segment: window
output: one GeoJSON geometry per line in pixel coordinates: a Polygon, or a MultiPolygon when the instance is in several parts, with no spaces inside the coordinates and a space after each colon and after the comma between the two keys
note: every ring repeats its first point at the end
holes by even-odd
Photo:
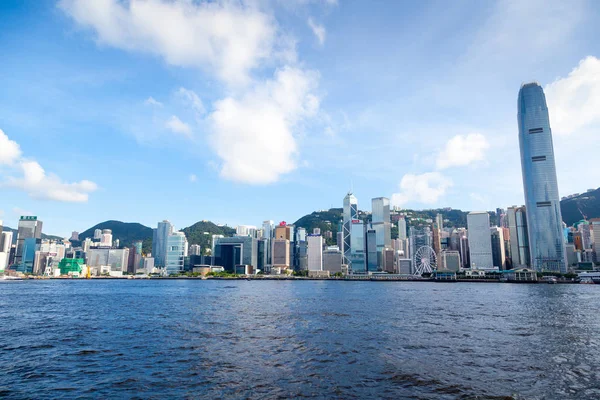
{"type": "Polygon", "coordinates": [[[532,159],[533,162],[544,161],[546,160],[546,156],[536,156],[532,157],[532,159]]]}
{"type": "Polygon", "coordinates": [[[531,128],[533,129],[529,129],[529,133],[531,134],[535,133],[539,133],[543,132],[543,128],[531,128]]]}
{"type": "Polygon", "coordinates": [[[549,201],[546,201],[542,202],[538,202],[536,203],[537,207],[549,207],[551,206],[551,202],[549,201]]]}

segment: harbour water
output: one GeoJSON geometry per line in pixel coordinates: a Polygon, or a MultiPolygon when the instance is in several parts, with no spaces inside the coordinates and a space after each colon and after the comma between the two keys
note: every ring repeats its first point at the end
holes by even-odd
{"type": "Polygon", "coordinates": [[[91,280],[42,280],[1,283],[0,295],[0,398],[289,398],[306,397],[329,398],[509,399],[600,398],[600,285],[536,285],[449,283],[309,281],[91,280]]]}

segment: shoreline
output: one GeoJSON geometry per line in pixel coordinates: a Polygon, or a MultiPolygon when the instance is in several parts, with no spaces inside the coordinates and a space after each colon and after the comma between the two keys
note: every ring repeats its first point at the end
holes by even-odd
{"type": "MultiPolygon", "coordinates": [[[[423,282],[446,283],[500,283],[523,284],[549,284],[541,280],[533,281],[523,281],[511,280],[503,281],[495,279],[468,279],[440,280],[419,278],[379,277],[368,277],[364,276],[335,278],[333,277],[326,278],[294,277],[284,276],[286,277],[267,276],[261,277],[248,277],[244,276],[236,277],[190,277],[186,276],[166,277],[147,277],[124,276],[122,277],[92,277],[88,278],[82,277],[75,278],[71,277],[24,277],[17,281],[36,280],[68,280],[72,281],[105,280],[182,280],[209,281],[209,280],[228,281],[334,281],[357,282],[423,282]]],[[[580,282],[574,281],[557,281],[556,284],[580,284],[580,282]]]]}

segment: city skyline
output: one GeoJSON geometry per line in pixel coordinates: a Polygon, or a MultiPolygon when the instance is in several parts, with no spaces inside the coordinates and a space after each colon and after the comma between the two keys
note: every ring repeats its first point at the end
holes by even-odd
{"type": "Polygon", "coordinates": [[[599,44],[591,38],[600,36],[600,28],[593,23],[600,15],[600,6],[592,2],[517,3],[500,1],[490,5],[458,2],[446,7],[443,16],[433,2],[387,5],[390,9],[343,1],[279,3],[266,1],[251,7],[245,1],[235,5],[150,1],[145,3],[147,14],[140,15],[125,3],[103,2],[115,14],[89,11],[102,4],[92,1],[45,1],[33,10],[14,0],[0,5],[6,25],[0,40],[7,61],[0,68],[5,86],[0,96],[0,183],[3,194],[0,216],[12,228],[20,215],[40,215],[45,231],[64,236],[106,220],[137,221],[149,227],[165,217],[181,228],[203,219],[232,226],[265,220],[294,220],[315,210],[338,207],[340,194],[351,188],[360,200],[384,195],[394,204],[413,209],[447,208],[481,210],[524,204],[513,96],[523,81],[538,80],[546,93],[554,135],[559,189],[564,195],[582,192],[600,182],[592,157],[581,157],[581,149],[598,150],[594,139],[600,125],[600,87],[594,78],[600,73],[599,44]],[[209,29],[194,28],[206,15],[236,18],[243,32],[224,32],[224,39],[209,29]],[[233,63],[229,52],[213,52],[206,41],[231,39],[231,52],[248,47],[233,63]],[[177,30],[157,30],[161,6],[173,13],[161,23],[191,32],[189,41],[178,40],[177,30]],[[449,36],[446,31],[467,18],[474,22],[449,36]],[[93,15],[122,15],[119,20],[101,20],[93,15]],[[258,133],[246,128],[262,123],[269,125],[258,133]],[[361,29],[357,30],[352,16],[362,15],[361,29]],[[586,182],[577,179],[585,170],[586,182]]]}

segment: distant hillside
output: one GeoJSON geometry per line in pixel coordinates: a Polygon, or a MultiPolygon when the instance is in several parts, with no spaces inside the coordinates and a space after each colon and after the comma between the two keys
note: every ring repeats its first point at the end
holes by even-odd
{"type": "MultiPolygon", "coordinates": [[[[399,211],[409,219],[408,225],[416,225],[423,223],[427,220],[435,220],[437,213],[441,213],[446,221],[445,226],[462,227],[466,227],[466,218],[468,211],[448,209],[414,210],[407,209],[399,211]]],[[[329,230],[334,233],[338,231],[338,224],[343,218],[343,208],[333,208],[325,211],[317,211],[302,217],[294,223],[295,226],[307,229],[307,232],[311,232],[315,228],[320,228],[322,232],[329,230]]],[[[359,218],[366,222],[371,222],[371,215],[363,211],[359,211],[359,218]]],[[[496,224],[498,219],[495,212],[490,211],[490,219],[492,224],[496,224]]],[[[397,238],[397,226],[392,226],[392,238],[397,238]]]]}
{"type": "MultiPolygon", "coordinates": [[[[121,246],[131,246],[135,241],[142,240],[144,252],[151,252],[153,229],[138,223],[127,223],[113,220],[109,220],[98,224],[79,234],[80,241],[90,238],[93,239],[95,229],[108,229],[112,230],[113,240],[119,239],[121,246]]],[[[72,244],[75,246],[79,245],[76,241],[72,244]]]]}
{"type": "MultiPolygon", "coordinates": [[[[13,232],[12,243],[16,245],[17,237],[17,229],[9,228],[11,227],[4,226],[3,228],[3,232],[9,232],[7,231],[13,232]]],[[[57,240],[61,240],[64,238],[62,237],[51,235],[47,235],[43,233],[42,234],[42,239],[57,240]]]]}
{"type": "Polygon", "coordinates": [[[582,219],[600,218],[600,188],[568,198],[561,200],[561,211],[564,222],[569,226],[570,226],[582,219]]]}
{"type": "Polygon", "coordinates": [[[222,235],[227,237],[235,235],[235,229],[225,226],[219,226],[209,221],[200,221],[182,230],[185,234],[189,245],[196,244],[201,246],[202,250],[203,255],[206,248],[210,249],[212,244],[212,235],[222,235]]]}

